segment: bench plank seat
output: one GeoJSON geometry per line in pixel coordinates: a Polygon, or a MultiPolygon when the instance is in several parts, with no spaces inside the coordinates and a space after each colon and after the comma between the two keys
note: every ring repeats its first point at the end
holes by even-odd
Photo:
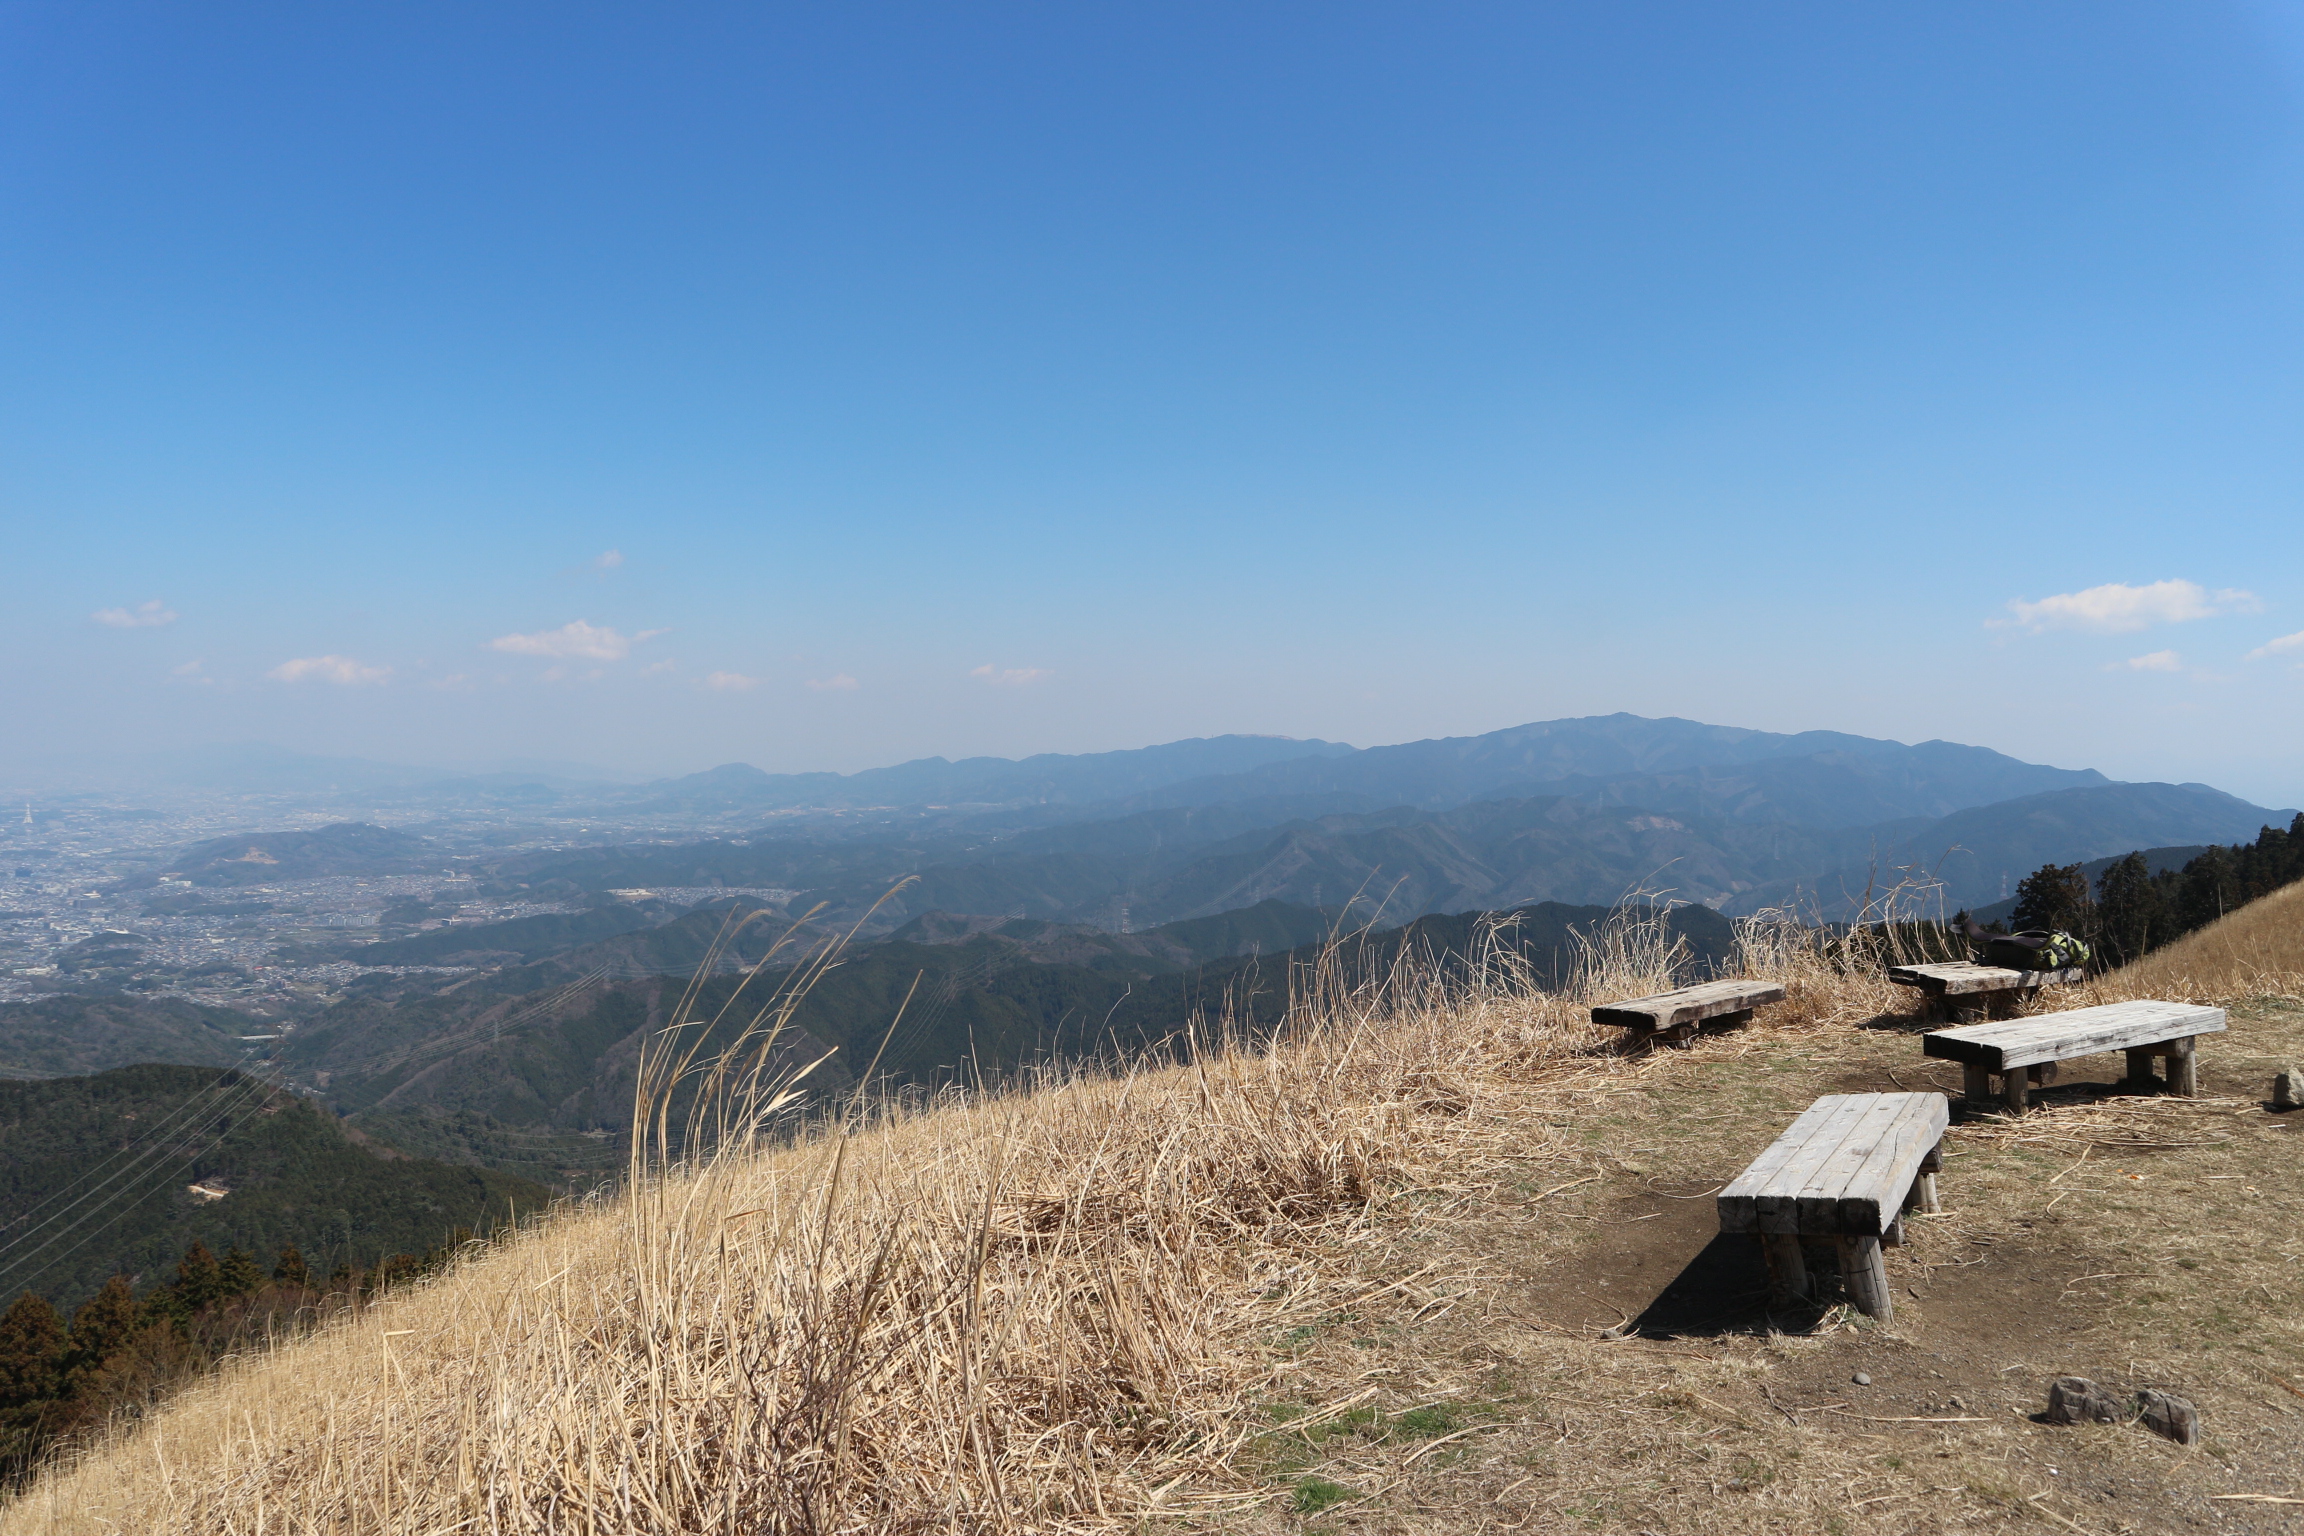
{"type": "Polygon", "coordinates": [[[1717,1197],[1721,1231],[1729,1233],[1787,1233],[1808,1236],[1881,1236],[1897,1218],[1924,1158],[1938,1146],[1949,1123],[1948,1100],[1940,1093],[1834,1094],[1819,1099],[1717,1197]]]}
{"type": "Polygon", "coordinates": [[[1924,1037],[1925,1055],[1976,1064],[1994,1072],[2082,1056],[2149,1046],[2226,1029],[2225,1010],[2200,1005],[2139,1000],[1931,1032],[1924,1037]]]}
{"type": "Polygon", "coordinates": [[[1990,1097],[1990,1075],[2002,1075],[2000,1098],[2011,1113],[2024,1110],[2031,1083],[2052,1081],[2057,1061],[2118,1050],[2127,1053],[2129,1085],[2140,1089],[2154,1085],[2152,1059],[2166,1058],[2169,1090],[2187,1096],[2197,1093],[2196,1037],[2226,1030],[2225,1010],[2199,1005],[2151,1000],[2137,1000],[1931,1032],[1923,1038],[1926,1056],[1962,1062],[1968,1099],[1979,1102],[1990,1097]]]}
{"type": "Polygon", "coordinates": [[[1769,1268],[1772,1296],[1779,1302],[1797,1299],[1809,1288],[1801,1241],[1830,1241],[1839,1248],[1841,1273],[1850,1299],[1862,1312],[1892,1322],[1894,1309],[1881,1250],[1902,1240],[1901,1217],[1906,1209],[1937,1210],[1934,1179],[1949,1118],[1947,1099],[1934,1093],[1827,1095],[1814,1103],[1717,1196],[1721,1232],[1757,1236],[1769,1268]]]}
{"type": "Polygon", "coordinates": [[[1893,983],[1922,989],[1935,998],[2038,989],[2044,986],[2076,983],[2084,979],[2084,969],[2020,970],[1962,961],[1891,967],[1887,974],[1893,983]]]}
{"type": "Polygon", "coordinates": [[[1759,1006],[1784,1000],[1786,993],[1781,984],[1748,980],[1730,980],[1704,983],[1657,994],[1592,1008],[1591,1017],[1596,1024],[1623,1026],[1642,1031],[1663,1031],[1737,1014],[1747,1014],[1759,1006]]]}

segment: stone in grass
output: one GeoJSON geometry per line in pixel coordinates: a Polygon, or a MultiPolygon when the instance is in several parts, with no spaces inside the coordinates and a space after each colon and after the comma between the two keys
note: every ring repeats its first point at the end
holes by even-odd
{"type": "Polygon", "coordinates": [[[2084,1378],[2066,1376],[2055,1379],[2050,1386],[2046,1415],[2048,1422],[2067,1425],[2089,1422],[2126,1423],[2133,1415],[2129,1406],[2111,1393],[2084,1378]]]}
{"type": "Polygon", "coordinates": [[[2195,1406],[2185,1399],[2153,1390],[2144,1390],[2137,1394],[2137,1422],[2153,1432],[2182,1445],[2196,1444],[2199,1438],[2199,1414],[2195,1406]]]}
{"type": "Polygon", "coordinates": [[[2292,1065],[2284,1068],[2273,1078],[2272,1107],[2279,1112],[2304,1107],[2304,1074],[2292,1065]]]}

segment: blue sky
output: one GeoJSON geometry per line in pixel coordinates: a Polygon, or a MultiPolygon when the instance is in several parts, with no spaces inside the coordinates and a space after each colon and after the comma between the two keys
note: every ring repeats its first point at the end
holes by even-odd
{"type": "Polygon", "coordinates": [[[0,773],[44,753],[145,751],[238,739],[428,763],[548,756],[656,773],[727,761],[844,770],[920,755],[1097,750],[1231,730],[1384,742],[1620,709],[1743,725],[1960,739],[2129,778],[2202,779],[2274,805],[2304,798],[2304,7],[2242,5],[107,6],[0,3],[0,646],[0,773]]]}

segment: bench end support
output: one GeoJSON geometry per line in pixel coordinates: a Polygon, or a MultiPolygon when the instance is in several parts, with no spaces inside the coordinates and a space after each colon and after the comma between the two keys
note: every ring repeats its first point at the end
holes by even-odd
{"type": "Polygon", "coordinates": [[[1795,1234],[1761,1234],[1760,1239],[1769,1279],[1769,1297],[1772,1305],[1788,1307],[1809,1295],[1809,1283],[1800,1240],[1795,1234]]]}
{"type": "Polygon", "coordinates": [[[1852,1304],[1859,1310],[1884,1324],[1893,1323],[1894,1304],[1887,1277],[1880,1238],[1848,1236],[1838,1239],[1844,1287],[1852,1304]]]}
{"type": "Polygon", "coordinates": [[[2010,1114],[2021,1115],[2027,1109],[2031,1075],[2025,1068],[2019,1067],[2003,1071],[2001,1075],[2001,1099],[2004,1107],[2010,1114]]]}
{"type": "Polygon", "coordinates": [[[2166,1059],[2169,1091],[2175,1095],[2190,1097],[2198,1095],[2197,1059],[2193,1037],[2185,1037],[2169,1042],[2166,1059]]]}

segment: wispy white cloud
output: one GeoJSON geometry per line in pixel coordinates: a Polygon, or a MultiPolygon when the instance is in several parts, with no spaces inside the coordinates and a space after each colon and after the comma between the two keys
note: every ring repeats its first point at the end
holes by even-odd
{"type": "Polygon", "coordinates": [[[350,657],[332,654],[324,656],[292,659],[271,670],[267,675],[276,680],[288,683],[314,681],[340,686],[354,686],[383,683],[392,675],[392,668],[365,665],[350,657]]]}
{"type": "Polygon", "coordinates": [[[860,687],[857,678],[845,673],[838,673],[828,678],[807,680],[805,686],[812,690],[827,691],[854,691],[860,687]]]}
{"type": "Polygon", "coordinates": [[[2304,651],[2304,631],[2300,631],[2274,639],[2248,653],[2245,659],[2253,661],[2284,654],[2304,651]]]}
{"type": "Polygon", "coordinates": [[[134,609],[122,607],[100,609],[91,614],[92,621],[110,627],[128,629],[136,628],[161,627],[176,622],[180,615],[157,599],[137,605],[134,609]]]}
{"type": "Polygon", "coordinates": [[[2033,601],[2015,600],[2006,605],[2011,617],[1990,622],[1996,627],[2018,626],[2035,631],[2069,629],[2105,633],[2132,633],[2158,624],[2187,622],[2229,613],[2254,611],[2261,606],[2254,594],[2235,589],[2208,590],[2191,581],[2170,579],[2139,586],[2113,583],[2033,601]]]}
{"type": "Polygon", "coordinates": [[[1025,686],[1041,681],[1053,675],[1049,669],[1039,668],[1014,668],[1002,669],[986,664],[970,670],[968,675],[1001,686],[1025,686]]]}
{"type": "Polygon", "coordinates": [[[602,553],[591,562],[594,568],[605,571],[616,569],[625,563],[626,558],[618,549],[611,549],[602,553]]]}
{"type": "Polygon", "coordinates": [[[214,679],[205,673],[203,660],[195,659],[171,668],[170,676],[186,684],[210,686],[214,685],[214,679]]]}
{"type": "Polygon", "coordinates": [[[2176,672],[2181,670],[2181,659],[2175,650],[2161,650],[2109,664],[2104,669],[2109,671],[2124,670],[2140,672],[2176,672]]]}
{"type": "Polygon", "coordinates": [[[612,661],[625,659],[636,645],[670,631],[665,629],[645,630],[628,637],[610,626],[596,626],[580,619],[559,628],[532,634],[506,634],[488,642],[489,648],[505,653],[552,658],[612,661]]]}
{"type": "Polygon", "coordinates": [[[748,691],[758,686],[760,679],[739,673],[728,671],[714,671],[701,680],[704,687],[717,691],[748,691]]]}

